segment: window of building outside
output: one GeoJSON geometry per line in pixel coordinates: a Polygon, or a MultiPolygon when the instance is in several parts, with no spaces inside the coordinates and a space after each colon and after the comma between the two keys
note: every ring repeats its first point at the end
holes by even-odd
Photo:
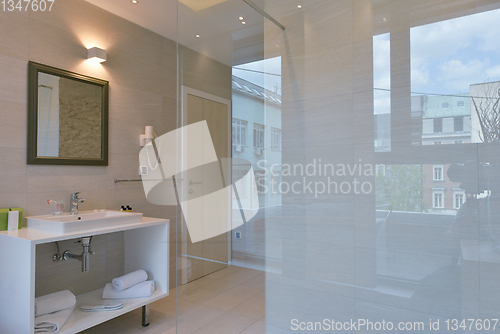
{"type": "Polygon", "coordinates": [[[444,208],[444,200],[443,202],[444,192],[442,191],[434,191],[433,194],[433,208],[444,208]]]}
{"type": "Polygon", "coordinates": [[[464,101],[458,101],[457,104],[457,106],[464,106],[464,101]]]}
{"type": "Polygon", "coordinates": [[[441,165],[434,165],[433,168],[433,181],[443,181],[443,166],[441,165]]]}
{"type": "Polygon", "coordinates": [[[434,133],[441,133],[442,131],[442,119],[440,118],[435,118],[434,121],[434,133]]]}
{"type": "Polygon", "coordinates": [[[448,102],[444,102],[443,104],[442,102],[442,108],[448,108],[449,107],[449,103],[448,102]]]}
{"type": "Polygon", "coordinates": [[[264,125],[254,123],[253,136],[254,134],[254,148],[264,148],[264,125]]]}
{"type": "Polygon", "coordinates": [[[454,191],[453,197],[453,201],[454,205],[453,208],[458,210],[459,209],[460,209],[462,205],[465,201],[465,192],[463,191],[454,191]]]}
{"type": "Polygon", "coordinates": [[[463,131],[464,127],[463,128],[464,117],[454,117],[454,131],[457,132],[461,132],[463,131]]]}
{"type": "Polygon", "coordinates": [[[281,150],[281,129],[276,128],[272,127],[271,130],[271,149],[276,150],[281,150]]]}
{"type": "Polygon", "coordinates": [[[246,144],[246,131],[247,121],[235,119],[233,119],[232,124],[232,144],[234,145],[238,145],[245,146],[246,144]]]}

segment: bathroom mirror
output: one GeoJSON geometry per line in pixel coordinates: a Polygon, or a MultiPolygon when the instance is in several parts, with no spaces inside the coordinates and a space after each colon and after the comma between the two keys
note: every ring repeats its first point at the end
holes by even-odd
{"type": "Polygon", "coordinates": [[[28,105],[28,164],[63,165],[85,165],[108,166],[108,101],[109,85],[107,81],[36,63],[29,62],[28,74],[29,78],[28,105]]]}

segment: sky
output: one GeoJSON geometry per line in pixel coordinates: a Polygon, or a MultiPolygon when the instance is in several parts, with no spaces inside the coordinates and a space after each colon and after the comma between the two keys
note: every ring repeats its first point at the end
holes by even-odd
{"type": "MultiPolygon", "coordinates": [[[[237,76],[269,90],[273,91],[276,86],[281,89],[281,61],[281,57],[276,57],[251,63],[240,65],[233,67],[233,75],[237,76]],[[240,68],[255,71],[261,72],[262,73],[258,73],[242,70],[240,70],[240,68]],[[268,73],[270,74],[264,74],[262,72],[268,73]]],[[[277,92],[281,95],[281,90],[277,92]]]]}
{"type": "MultiPolygon", "coordinates": [[[[453,94],[470,92],[470,85],[475,84],[500,80],[500,10],[494,10],[412,28],[410,32],[411,62],[411,91],[415,93],[436,94],[453,94]]],[[[390,89],[390,34],[384,34],[373,37],[374,65],[374,88],[390,89]]],[[[375,114],[390,112],[390,93],[375,90],[375,114]]]]}

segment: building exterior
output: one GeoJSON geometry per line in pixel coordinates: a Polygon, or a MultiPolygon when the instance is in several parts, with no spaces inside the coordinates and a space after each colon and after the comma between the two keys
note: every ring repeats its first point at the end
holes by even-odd
{"type": "MultiPolygon", "coordinates": [[[[253,165],[257,187],[254,191],[258,191],[260,207],[281,206],[281,195],[278,188],[281,179],[279,175],[272,175],[281,172],[282,129],[281,116],[281,95],[233,75],[232,80],[232,153],[233,159],[240,158],[248,161],[253,165]]],[[[244,172],[242,168],[238,169],[237,162],[233,167],[233,176],[238,176],[238,171],[244,172]]]]}

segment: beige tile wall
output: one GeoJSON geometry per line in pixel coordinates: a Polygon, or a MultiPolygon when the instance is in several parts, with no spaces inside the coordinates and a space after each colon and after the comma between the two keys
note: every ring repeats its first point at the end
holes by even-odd
{"type": "MultiPolygon", "coordinates": [[[[153,124],[158,135],[177,128],[177,43],[165,38],[81,0],[62,0],[55,3],[51,12],[36,13],[0,12],[0,119],[0,207],[22,207],[27,215],[50,214],[46,199],[58,199],[66,201],[66,211],[70,193],[78,190],[86,201],[80,206],[80,210],[105,209],[119,209],[121,205],[131,205],[135,211],[142,212],[147,216],[171,219],[170,285],[175,286],[176,226],[176,207],[155,206],[146,201],[141,183],[115,184],[113,179],[138,179],[139,134],[144,133],[144,126],[153,124]],[[35,166],[26,164],[27,94],[27,64],[29,60],[110,81],[109,130],[109,167],[59,166],[35,166]],[[100,66],[86,61],[86,47],[98,46],[107,50],[107,61],[100,66]]],[[[79,293],[101,287],[112,278],[123,273],[123,234],[94,237],[92,247],[97,253],[92,257],[90,273],[81,273],[79,261],[55,263],[51,260],[56,248],[55,243],[38,246],[36,295],[64,289],[79,293]]],[[[231,96],[231,68],[185,48],[185,59],[190,71],[183,80],[184,84],[227,98],[231,96]]],[[[63,247],[78,251],[82,247],[69,241],[63,247]]]]}

